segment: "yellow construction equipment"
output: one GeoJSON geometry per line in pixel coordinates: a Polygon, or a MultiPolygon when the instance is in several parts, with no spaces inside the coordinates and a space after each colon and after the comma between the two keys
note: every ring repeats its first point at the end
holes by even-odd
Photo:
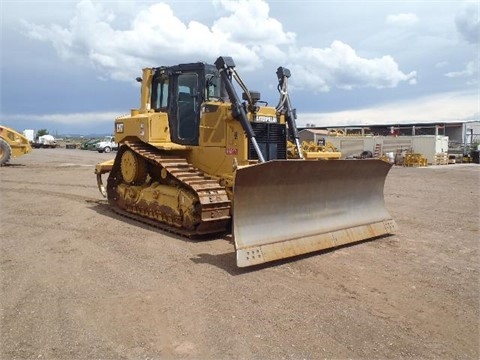
{"type": "Polygon", "coordinates": [[[346,136],[345,131],[341,129],[330,129],[328,135],[331,136],[346,136]]]}
{"type": "Polygon", "coordinates": [[[422,167],[427,166],[428,161],[426,157],[422,154],[418,153],[406,153],[404,158],[403,161],[403,166],[410,167],[422,167]]]}
{"type": "Polygon", "coordinates": [[[120,145],[115,159],[97,165],[95,169],[99,189],[116,212],[166,230],[189,237],[231,232],[235,246],[238,266],[244,267],[342,245],[395,232],[396,225],[385,207],[383,193],[384,183],[391,164],[378,160],[327,160],[305,161],[296,126],[296,111],[292,108],[287,88],[290,71],[282,66],[277,69],[278,89],[281,99],[276,107],[268,107],[257,92],[248,90],[230,57],[219,57],[214,64],[194,63],[143,69],[143,77],[136,80],[141,82],[141,107],[115,119],[115,141],[120,145]],[[287,159],[287,140],[296,148],[297,159],[287,159]],[[241,101],[235,88],[239,86],[243,92],[241,101]],[[109,174],[105,187],[102,174],[109,174]]]}
{"type": "MultiPolygon", "coordinates": [[[[328,142],[324,145],[315,144],[315,142],[311,141],[301,141],[301,147],[302,153],[304,158],[308,160],[317,160],[321,159],[325,160],[340,159],[342,154],[336,149],[332,143],[328,142]]],[[[299,158],[298,149],[293,141],[287,140],[287,159],[295,159],[299,158]]]]}
{"type": "Polygon", "coordinates": [[[0,126],[0,166],[7,164],[11,158],[15,158],[31,152],[32,148],[29,141],[25,136],[10,128],[4,126],[0,126]]]}

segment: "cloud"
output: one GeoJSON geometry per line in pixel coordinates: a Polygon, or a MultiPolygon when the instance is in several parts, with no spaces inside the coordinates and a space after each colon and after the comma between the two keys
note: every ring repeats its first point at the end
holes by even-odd
{"type": "Polygon", "coordinates": [[[59,125],[67,125],[74,126],[78,125],[107,123],[112,125],[113,128],[114,119],[120,115],[119,113],[111,112],[87,112],[85,113],[62,113],[40,114],[9,114],[6,116],[10,122],[23,121],[27,119],[32,123],[45,123],[52,124],[52,126],[59,125]]]}
{"type": "Polygon", "coordinates": [[[445,74],[446,77],[454,78],[461,77],[470,77],[475,75],[478,74],[478,62],[476,65],[474,61],[472,61],[467,63],[465,69],[460,71],[454,72],[450,72],[445,74]]]}
{"type": "Polygon", "coordinates": [[[392,57],[387,55],[380,58],[369,59],[360,57],[352,47],[340,41],[334,41],[329,48],[323,49],[308,47],[304,47],[290,53],[291,67],[295,74],[295,87],[309,89],[315,91],[328,91],[333,87],[349,90],[356,88],[370,87],[379,89],[396,87],[401,81],[406,81],[412,84],[416,83],[416,71],[406,74],[399,70],[398,65],[392,57]]]}
{"type": "Polygon", "coordinates": [[[475,44],[480,43],[480,29],[479,10],[479,6],[478,2],[466,2],[461,11],[460,11],[455,18],[456,27],[458,31],[464,40],[470,43],[475,44]]]}
{"type": "MultiPolygon", "coordinates": [[[[474,121],[480,121],[480,111],[477,92],[451,92],[427,96],[415,99],[388,103],[380,106],[369,108],[326,113],[306,113],[298,112],[298,126],[304,126],[310,124],[323,127],[334,126],[348,126],[386,124],[401,124],[443,122],[474,121]]],[[[52,127],[64,125],[70,129],[75,126],[83,126],[87,129],[109,128],[115,118],[121,114],[114,112],[88,112],[86,113],[57,113],[36,115],[32,114],[16,114],[7,116],[10,122],[14,123],[28,118],[34,128],[36,123],[40,123],[42,127],[46,122],[52,127]]]]}
{"type": "Polygon", "coordinates": [[[437,68],[442,68],[448,65],[448,62],[446,61],[441,61],[439,62],[434,65],[436,69],[437,68]]]}
{"type": "Polygon", "coordinates": [[[479,68],[478,60],[476,61],[471,61],[466,64],[465,69],[458,71],[446,73],[445,76],[451,78],[465,78],[467,79],[466,84],[469,85],[478,85],[479,83],[479,78],[478,73],[479,75],[478,66],[479,68]]]}
{"type": "Polygon", "coordinates": [[[411,26],[419,22],[419,19],[416,14],[410,13],[401,13],[403,14],[389,15],[387,16],[385,21],[388,25],[401,26],[411,26]]]}
{"type": "Polygon", "coordinates": [[[30,38],[51,42],[60,57],[65,60],[75,59],[92,65],[102,71],[106,71],[115,80],[131,80],[141,67],[196,61],[213,61],[212,54],[227,54],[233,57],[238,64],[243,65],[247,70],[261,67],[261,55],[264,50],[269,54],[279,54],[278,46],[293,43],[296,34],[283,31],[282,24],[269,16],[269,5],[261,0],[223,1],[217,2],[218,6],[222,6],[229,16],[218,18],[211,27],[196,21],[191,21],[187,24],[177,18],[168,4],[159,2],[152,5],[134,15],[129,28],[125,30],[116,30],[113,26],[115,18],[112,14],[105,11],[101,4],[97,4],[89,0],[82,0],[77,6],[75,17],[71,20],[68,28],[62,28],[58,25],[38,25],[22,21],[30,38]]]}
{"type": "Polygon", "coordinates": [[[316,126],[348,126],[363,125],[386,124],[401,124],[443,122],[474,121],[480,121],[478,94],[475,92],[449,92],[405,101],[393,102],[379,106],[365,109],[325,113],[298,113],[298,125],[303,126],[308,123],[312,123],[316,126]]]}
{"type": "Polygon", "coordinates": [[[295,41],[296,34],[292,32],[285,32],[281,23],[277,20],[269,16],[270,9],[268,3],[262,0],[243,0],[237,1],[225,0],[221,0],[215,3],[220,4],[225,9],[231,12],[230,16],[223,17],[217,20],[212,27],[212,31],[217,33],[228,34],[229,39],[235,42],[251,45],[266,43],[270,45],[290,44],[295,41]]]}
{"type": "MultiPolygon", "coordinates": [[[[372,87],[378,89],[396,87],[401,82],[416,83],[416,72],[403,73],[392,56],[387,55],[370,59],[360,57],[352,47],[340,41],[334,41],[330,47],[325,49],[310,47],[296,48],[296,33],[284,30],[282,23],[270,16],[270,7],[265,0],[214,0],[213,4],[221,15],[212,21],[211,26],[195,21],[185,22],[176,16],[169,5],[161,2],[150,4],[131,15],[130,23],[117,20],[114,14],[103,7],[109,4],[83,0],[76,5],[76,13],[66,28],[56,24],[40,25],[23,22],[29,37],[51,43],[62,59],[80,62],[94,67],[102,78],[131,81],[142,67],[174,64],[183,62],[202,61],[214,62],[212,56],[231,55],[242,71],[259,70],[266,61],[275,61],[276,65],[290,63],[295,72],[295,85],[316,91],[328,91],[332,88],[348,89],[372,87]]],[[[411,14],[400,14],[400,19],[408,18],[412,21],[411,14]]]]}

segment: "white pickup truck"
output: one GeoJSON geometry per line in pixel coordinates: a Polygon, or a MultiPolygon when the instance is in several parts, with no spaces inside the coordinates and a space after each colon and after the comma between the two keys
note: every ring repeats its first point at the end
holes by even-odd
{"type": "Polygon", "coordinates": [[[112,151],[112,150],[116,150],[118,149],[118,145],[115,141],[113,136],[106,136],[104,139],[96,144],[95,149],[96,150],[101,153],[103,152],[108,153],[112,151]]]}

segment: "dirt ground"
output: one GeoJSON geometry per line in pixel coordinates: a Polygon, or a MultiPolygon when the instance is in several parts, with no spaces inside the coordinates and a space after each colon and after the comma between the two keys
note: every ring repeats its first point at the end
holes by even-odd
{"type": "Polygon", "coordinates": [[[0,359],[177,359],[353,359],[479,359],[480,282],[479,269],[479,193],[480,165],[462,164],[414,168],[394,167],[388,176],[385,189],[386,205],[400,229],[396,235],[248,269],[236,268],[233,244],[224,238],[193,242],[125,219],[111,212],[97,190],[93,167],[97,162],[113,158],[113,154],[100,154],[90,151],[58,149],[35,149],[33,153],[12,161],[12,165],[0,168],[1,304],[0,359]]]}

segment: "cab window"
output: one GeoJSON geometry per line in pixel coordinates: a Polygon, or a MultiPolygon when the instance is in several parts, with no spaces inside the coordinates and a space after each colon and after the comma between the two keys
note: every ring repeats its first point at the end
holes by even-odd
{"type": "Polygon", "coordinates": [[[178,130],[178,135],[180,139],[195,139],[198,133],[197,114],[197,96],[196,92],[198,87],[198,75],[195,73],[188,73],[184,74],[180,74],[178,78],[178,89],[177,96],[178,104],[177,108],[178,130]]]}

